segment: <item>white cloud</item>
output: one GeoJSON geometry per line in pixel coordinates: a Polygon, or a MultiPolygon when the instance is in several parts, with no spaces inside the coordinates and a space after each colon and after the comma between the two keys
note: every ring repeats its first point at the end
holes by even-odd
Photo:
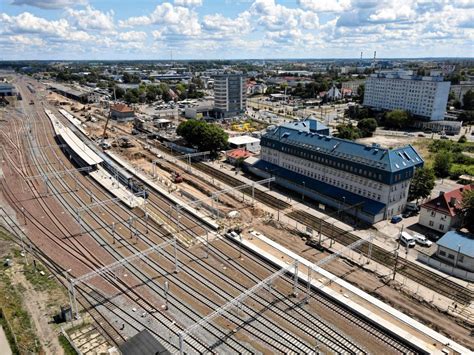
{"type": "Polygon", "coordinates": [[[299,25],[302,21],[306,29],[316,29],[319,25],[319,18],[317,13],[296,8],[296,9],[287,7],[276,3],[275,0],[256,0],[250,8],[251,14],[257,18],[257,22],[268,30],[273,31],[280,31],[298,28],[299,25]]]}
{"type": "Polygon", "coordinates": [[[82,10],[78,10],[68,9],[67,12],[69,16],[72,20],[74,25],[79,28],[85,30],[89,29],[110,31],[114,29],[114,11],[103,12],[99,11],[88,5],[82,10]]]}
{"type": "Polygon", "coordinates": [[[337,13],[345,11],[350,9],[351,5],[351,0],[329,0],[331,1],[323,0],[298,0],[299,5],[303,8],[309,10],[317,12],[333,12],[337,13]]]}
{"type": "Polygon", "coordinates": [[[189,7],[201,6],[202,4],[202,0],[174,0],[174,4],[178,6],[189,7]]]}
{"type": "Polygon", "coordinates": [[[247,34],[251,32],[253,28],[251,21],[251,15],[249,11],[245,11],[240,13],[237,18],[233,19],[225,17],[221,14],[217,14],[207,15],[203,17],[202,26],[207,32],[215,37],[224,37],[238,35],[242,35],[247,34]]]}
{"type": "Polygon", "coordinates": [[[14,5],[27,5],[37,7],[44,9],[56,9],[68,7],[76,5],[82,5],[87,3],[87,0],[13,0],[12,3],[14,5]]]}
{"type": "Polygon", "coordinates": [[[157,5],[154,11],[149,15],[147,16],[132,17],[126,20],[119,21],[120,27],[130,27],[150,25],[159,25],[163,26],[162,30],[164,34],[191,36],[195,36],[201,33],[201,27],[197,13],[193,10],[186,7],[178,6],[168,3],[162,3],[164,4],[157,5]]]}
{"type": "Polygon", "coordinates": [[[13,35],[20,34],[36,34],[44,36],[44,38],[59,39],[66,41],[86,41],[91,40],[92,37],[85,31],[78,31],[71,27],[67,20],[63,19],[55,20],[50,21],[36,16],[28,12],[24,12],[16,16],[10,16],[4,13],[0,14],[0,34],[9,34],[13,35]]]}
{"type": "Polygon", "coordinates": [[[9,41],[10,41],[15,44],[18,44],[28,46],[42,46],[46,43],[40,38],[31,36],[19,35],[8,36],[9,41]]]}
{"type": "Polygon", "coordinates": [[[128,32],[123,32],[118,34],[118,39],[122,41],[129,42],[142,42],[146,40],[147,36],[146,32],[140,31],[130,31],[128,32]]]}
{"type": "Polygon", "coordinates": [[[70,53],[70,58],[92,55],[107,58],[114,55],[125,58],[132,52],[138,58],[169,58],[170,51],[181,58],[203,58],[207,57],[228,58],[236,57],[357,56],[360,51],[369,52],[376,50],[382,56],[437,55],[472,55],[474,36],[473,0],[295,0],[289,5],[284,0],[226,0],[227,6],[234,6],[236,1],[243,10],[232,16],[219,12],[209,12],[207,7],[204,16],[197,13],[197,7],[209,5],[202,0],[165,0],[144,13],[129,18],[116,6],[111,10],[97,9],[81,0],[0,0],[46,8],[66,8],[61,12],[55,10],[49,18],[42,18],[33,10],[18,14],[0,13],[0,52],[23,58],[35,56],[39,53],[64,58],[64,53],[70,53]],[[76,4],[86,4],[77,9],[76,4]],[[116,27],[130,29],[120,31],[116,27]],[[116,15],[123,19],[117,22],[116,15]],[[26,51],[30,47],[35,49],[30,52],[26,51]]]}
{"type": "Polygon", "coordinates": [[[163,35],[162,31],[158,30],[154,30],[153,32],[152,30],[152,35],[153,39],[158,40],[163,39],[163,35]]]}

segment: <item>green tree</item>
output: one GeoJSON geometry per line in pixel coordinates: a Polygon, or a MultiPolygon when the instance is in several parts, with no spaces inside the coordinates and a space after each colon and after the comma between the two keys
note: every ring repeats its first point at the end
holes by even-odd
{"type": "Polygon", "coordinates": [[[210,151],[215,153],[226,148],[227,146],[228,135],[221,128],[216,125],[207,123],[203,121],[193,120],[189,120],[181,123],[178,127],[176,132],[186,140],[188,144],[195,146],[201,151],[210,151]]]}
{"type": "Polygon", "coordinates": [[[449,174],[449,173],[452,163],[452,153],[451,153],[447,151],[439,151],[435,156],[433,166],[434,171],[437,177],[446,178],[449,174]]]}
{"type": "Polygon", "coordinates": [[[337,126],[336,128],[338,132],[337,134],[336,134],[338,138],[353,140],[357,139],[361,137],[361,133],[359,129],[355,127],[351,125],[353,124],[350,123],[346,124],[342,124],[337,126]]]}
{"type": "Polygon", "coordinates": [[[422,168],[418,168],[415,172],[409,188],[408,200],[411,201],[416,200],[418,204],[419,199],[428,197],[435,185],[435,175],[433,169],[424,167],[422,168]]]}
{"type": "Polygon", "coordinates": [[[462,207],[464,215],[463,222],[464,226],[471,232],[474,232],[474,190],[467,190],[463,192],[462,197],[462,207]]]}
{"type": "Polygon", "coordinates": [[[469,90],[464,94],[463,99],[463,109],[468,110],[474,110],[474,91],[470,90],[469,90]]]}
{"type": "Polygon", "coordinates": [[[130,104],[134,103],[138,103],[139,101],[139,99],[137,93],[133,90],[127,90],[124,96],[124,100],[128,103],[130,104]]]}
{"type": "Polygon", "coordinates": [[[357,95],[359,99],[359,102],[363,102],[365,91],[365,84],[361,84],[357,89],[357,95]]]}
{"type": "Polygon", "coordinates": [[[466,143],[467,141],[467,139],[465,135],[463,135],[458,139],[458,143],[466,143]]]}
{"type": "Polygon", "coordinates": [[[364,137],[371,137],[375,131],[377,127],[377,121],[373,118],[367,118],[360,120],[357,125],[357,127],[360,131],[361,136],[364,137]]]}
{"type": "Polygon", "coordinates": [[[470,110],[472,111],[464,111],[459,115],[458,120],[463,122],[463,125],[468,125],[474,122],[474,110],[470,110]]]}
{"type": "Polygon", "coordinates": [[[390,128],[405,128],[409,126],[411,122],[411,116],[409,112],[402,110],[392,110],[394,111],[387,112],[385,116],[384,123],[385,127],[390,128]]]}

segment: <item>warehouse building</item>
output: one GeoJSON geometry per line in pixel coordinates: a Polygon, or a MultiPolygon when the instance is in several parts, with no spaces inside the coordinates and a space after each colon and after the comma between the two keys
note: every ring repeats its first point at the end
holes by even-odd
{"type": "Polygon", "coordinates": [[[82,103],[98,102],[101,96],[97,94],[90,90],[76,87],[74,88],[64,85],[57,83],[50,83],[49,88],[50,90],[70,99],[72,99],[82,103]]]}
{"type": "Polygon", "coordinates": [[[364,105],[377,109],[389,110],[400,109],[409,111],[415,116],[432,121],[443,120],[445,115],[450,87],[450,82],[444,81],[442,76],[415,76],[412,71],[396,71],[394,72],[383,72],[372,74],[367,80],[365,85],[364,100],[364,105]]]}
{"type": "Polygon", "coordinates": [[[328,131],[313,118],[305,121],[285,124],[266,132],[261,139],[261,155],[259,160],[247,165],[248,169],[255,174],[264,177],[274,176],[278,184],[298,192],[304,197],[309,197],[337,209],[345,208],[347,213],[352,214],[369,223],[374,223],[391,217],[402,212],[406,204],[410,182],[416,168],[423,166],[423,160],[411,145],[394,149],[386,149],[376,145],[369,146],[319,133],[328,131]]]}

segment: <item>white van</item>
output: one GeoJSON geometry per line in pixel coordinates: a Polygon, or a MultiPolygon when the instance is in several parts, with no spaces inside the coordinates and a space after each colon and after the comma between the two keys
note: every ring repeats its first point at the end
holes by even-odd
{"type": "Polygon", "coordinates": [[[400,236],[400,241],[404,246],[413,247],[416,245],[415,238],[408,233],[406,232],[402,232],[400,236]]]}

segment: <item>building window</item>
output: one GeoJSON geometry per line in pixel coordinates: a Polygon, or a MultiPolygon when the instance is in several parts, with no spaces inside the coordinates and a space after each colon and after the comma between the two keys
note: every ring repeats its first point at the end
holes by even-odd
{"type": "Polygon", "coordinates": [[[433,221],[429,221],[429,226],[433,226],[434,224],[434,222],[433,221]]]}
{"type": "Polygon", "coordinates": [[[446,255],[445,251],[441,250],[439,252],[440,257],[441,256],[446,256],[446,255]]]}
{"type": "Polygon", "coordinates": [[[458,260],[458,262],[463,263],[464,257],[464,255],[459,255],[458,260]]]}
{"type": "Polygon", "coordinates": [[[444,230],[444,225],[442,224],[440,224],[439,227],[440,230],[444,230]]]}
{"type": "Polygon", "coordinates": [[[452,254],[448,254],[448,258],[454,260],[454,255],[452,254]]]}
{"type": "Polygon", "coordinates": [[[431,215],[433,218],[436,214],[436,212],[435,211],[431,211],[431,215]]]}

